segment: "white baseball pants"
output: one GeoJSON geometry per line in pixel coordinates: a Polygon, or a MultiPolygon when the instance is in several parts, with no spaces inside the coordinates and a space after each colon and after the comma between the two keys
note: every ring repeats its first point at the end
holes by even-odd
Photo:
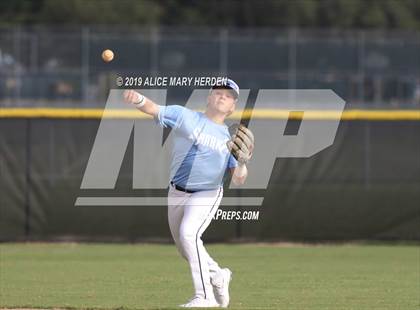
{"type": "Polygon", "coordinates": [[[218,190],[202,191],[191,193],[187,193],[177,190],[170,184],[168,196],[168,220],[171,233],[177,248],[180,253],[189,263],[196,296],[207,299],[213,299],[214,295],[210,279],[214,277],[220,270],[219,265],[210,256],[204,247],[201,237],[203,233],[209,225],[220,204],[223,194],[223,189],[221,186],[218,190]]]}

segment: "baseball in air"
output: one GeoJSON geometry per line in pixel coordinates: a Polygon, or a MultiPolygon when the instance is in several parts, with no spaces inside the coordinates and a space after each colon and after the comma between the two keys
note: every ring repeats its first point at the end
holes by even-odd
{"type": "Polygon", "coordinates": [[[102,52],[102,58],[105,62],[109,62],[113,60],[114,56],[114,54],[112,50],[108,49],[107,49],[102,52]]]}

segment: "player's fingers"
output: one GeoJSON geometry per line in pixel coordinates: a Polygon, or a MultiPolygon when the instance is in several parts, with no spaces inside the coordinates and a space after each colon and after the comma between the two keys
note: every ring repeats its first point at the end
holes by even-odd
{"type": "Polygon", "coordinates": [[[125,94],[124,92],[124,97],[126,101],[126,102],[131,103],[137,103],[139,100],[140,94],[133,90],[127,90],[125,94]]]}
{"type": "Polygon", "coordinates": [[[136,103],[137,102],[138,94],[134,91],[131,92],[131,97],[130,99],[132,103],[136,103]]]}
{"type": "Polygon", "coordinates": [[[125,96],[125,101],[128,103],[133,103],[133,101],[134,91],[132,90],[127,90],[126,92],[125,90],[124,98],[125,96]]]}

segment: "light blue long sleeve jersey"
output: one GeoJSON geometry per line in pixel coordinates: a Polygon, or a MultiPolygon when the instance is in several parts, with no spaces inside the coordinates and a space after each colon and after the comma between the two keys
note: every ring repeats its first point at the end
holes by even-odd
{"type": "Polygon", "coordinates": [[[173,134],[173,145],[171,157],[171,171],[170,176],[173,183],[186,189],[195,191],[216,189],[222,185],[225,174],[228,168],[232,168],[238,165],[236,159],[232,156],[227,148],[226,143],[230,138],[228,127],[211,121],[204,113],[194,111],[178,105],[172,105],[170,106],[159,106],[159,111],[157,119],[158,123],[162,126],[172,128],[173,134]]]}

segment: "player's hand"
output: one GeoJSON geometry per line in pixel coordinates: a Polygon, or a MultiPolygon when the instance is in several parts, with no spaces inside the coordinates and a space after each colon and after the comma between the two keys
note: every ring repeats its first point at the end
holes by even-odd
{"type": "Polygon", "coordinates": [[[139,93],[133,90],[125,90],[123,94],[124,100],[127,103],[131,104],[135,104],[139,103],[142,97],[139,93]]]}

